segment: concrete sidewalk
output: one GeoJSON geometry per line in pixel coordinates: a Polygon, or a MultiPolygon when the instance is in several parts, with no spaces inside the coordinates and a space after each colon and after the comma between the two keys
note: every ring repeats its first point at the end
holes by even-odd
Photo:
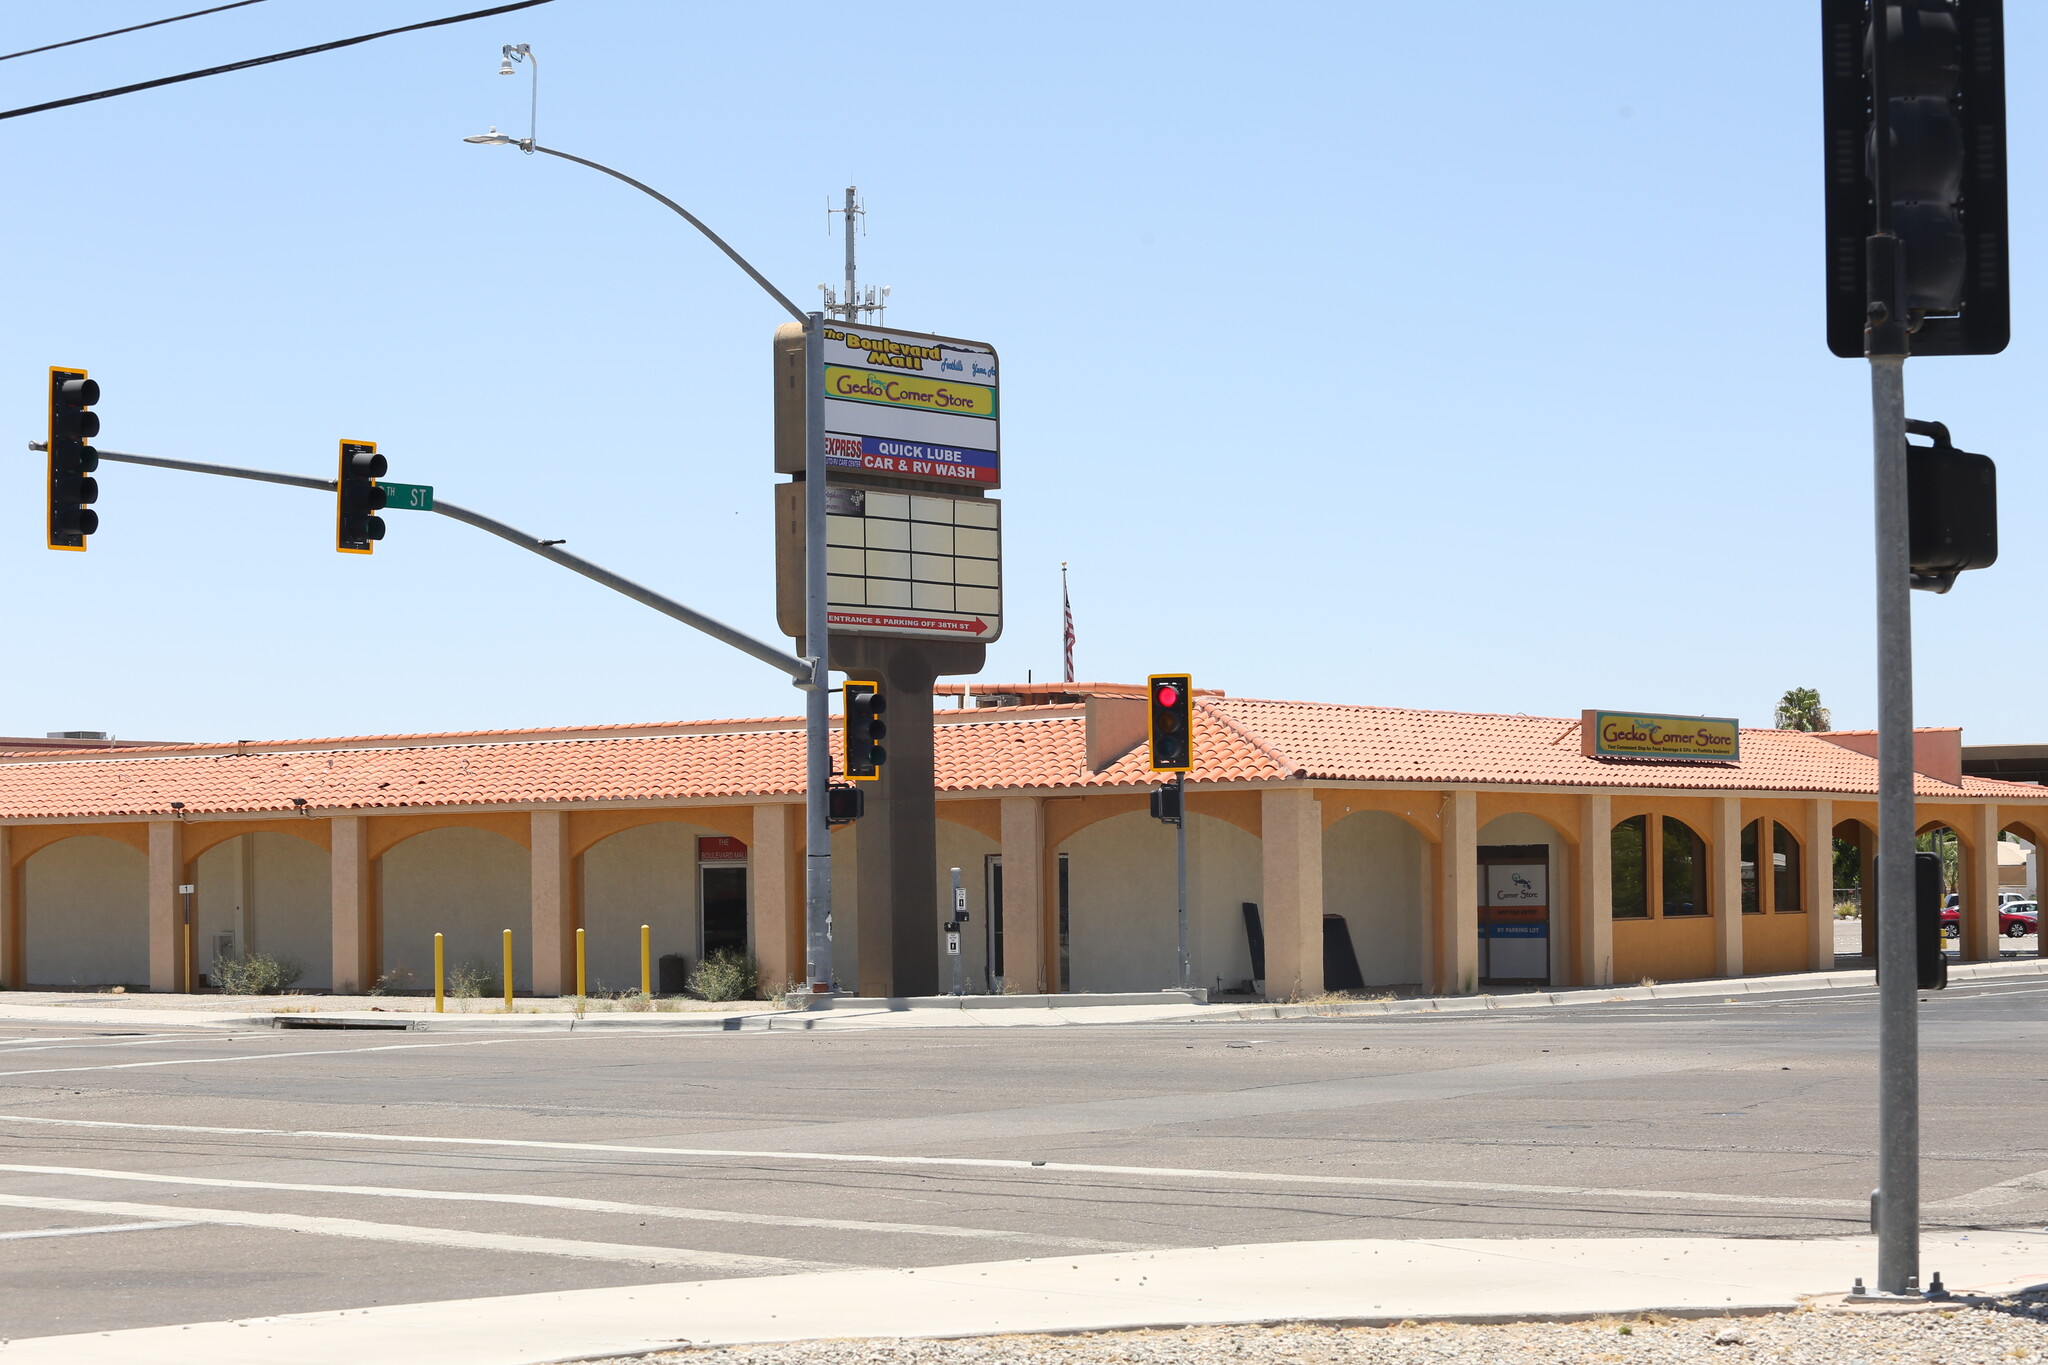
{"type": "MultiPolygon", "coordinates": [[[[1871,971],[1831,971],[1627,986],[1568,988],[1464,996],[1326,1000],[1299,1004],[1203,1003],[1203,993],[1172,990],[1144,993],[894,998],[836,997],[823,1008],[785,1009],[761,1001],[714,1005],[691,1001],[674,1011],[608,1009],[606,1001],[579,1015],[570,1000],[522,1000],[510,1015],[493,1001],[450,1001],[471,1008],[435,1015],[430,1001],[412,997],[302,996],[258,999],[212,995],[71,995],[55,992],[0,993],[0,1021],[143,1028],[379,1028],[436,1031],[674,1030],[715,1032],[830,1031],[884,1027],[1052,1027],[1076,1025],[1167,1023],[1226,1023],[1565,1007],[1683,998],[1718,998],[1871,988],[1871,971]]],[[[2048,977],[2048,959],[2022,958],[1950,966],[1951,984],[2048,977]]]]}
{"type": "MultiPolygon", "coordinates": [[[[0,1344],[3,1365],[78,1365],[92,1361],[168,1365],[356,1365],[371,1359],[385,1365],[524,1365],[644,1352],[674,1346],[861,1337],[944,1337],[1295,1321],[1366,1324],[1418,1321],[1486,1322],[1593,1317],[1651,1312],[1698,1315],[1789,1311],[1809,1297],[1841,1293],[1876,1266],[1874,1239],[1525,1239],[1321,1241],[1035,1259],[907,1270],[855,1271],[635,1286],[466,1300],[29,1339],[0,1344]]],[[[1956,1294],[2009,1290],[2048,1280],[2048,1233],[1979,1232],[1926,1239],[1921,1261],[1956,1294]]]]}

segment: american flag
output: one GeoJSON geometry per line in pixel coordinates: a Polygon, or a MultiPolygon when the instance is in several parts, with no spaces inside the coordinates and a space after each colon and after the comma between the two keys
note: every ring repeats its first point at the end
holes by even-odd
{"type": "Polygon", "coordinates": [[[1067,588],[1067,564],[1062,562],[1062,589],[1064,624],[1064,680],[1069,683],[1075,682],[1074,657],[1075,633],[1071,603],[1067,588]]]}

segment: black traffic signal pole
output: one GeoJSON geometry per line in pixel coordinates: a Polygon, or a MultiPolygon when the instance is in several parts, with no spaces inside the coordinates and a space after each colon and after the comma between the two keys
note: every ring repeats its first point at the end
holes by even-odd
{"type": "MultiPolygon", "coordinates": [[[[432,511],[490,533],[575,572],[708,635],[804,683],[812,677],[811,664],[653,590],[500,521],[448,501],[436,494],[432,511]]],[[[99,457],[104,460],[312,489],[335,493],[336,482],[307,476],[128,453],[100,450],[99,457]]],[[[41,443],[31,443],[31,449],[41,449],[41,443]]]]}

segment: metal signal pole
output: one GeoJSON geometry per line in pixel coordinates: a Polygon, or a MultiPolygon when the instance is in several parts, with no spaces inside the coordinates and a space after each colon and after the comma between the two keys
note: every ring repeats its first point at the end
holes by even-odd
{"type": "Polygon", "coordinates": [[[1191,965],[1189,940],[1187,850],[1187,812],[1185,786],[1185,773],[1176,773],[1176,797],[1179,813],[1176,822],[1178,958],[1179,964],[1179,983],[1182,990],[1191,988],[1191,965]]]}
{"type": "Polygon", "coordinates": [[[1889,64],[1886,5],[1874,7],[1876,35],[1869,54],[1875,146],[1885,152],[1870,159],[1874,196],[1872,235],[1866,239],[1867,309],[1865,344],[1872,382],[1879,727],[1878,869],[1879,1111],[1878,1187],[1872,1194],[1874,1228],[1878,1241],[1877,1291],[1888,1296],[1918,1293],[1920,1220],[1917,1001],[1918,980],[1915,895],[1910,521],[1903,369],[1910,347],[1902,244],[1893,231],[1891,203],[1889,64]]]}
{"type": "Polygon", "coordinates": [[[1879,1183],[1872,1200],[1879,1255],[1878,1292],[1897,1295],[1918,1293],[1920,1205],[1917,1002],[1918,966],[1915,926],[1914,788],[1909,513],[1903,371],[1905,356],[1871,355],[1876,507],[1879,729],[1878,876],[1879,1070],[1879,1183]]]}

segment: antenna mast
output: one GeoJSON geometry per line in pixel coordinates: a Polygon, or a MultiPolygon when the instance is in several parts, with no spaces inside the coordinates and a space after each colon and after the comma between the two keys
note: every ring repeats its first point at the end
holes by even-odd
{"type": "Polygon", "coordinates": [[[850,323],[873,320],[879,323],[885,315],[891,291],[890,286],[868,286],[864,300],[856,287],[856,219],[865,217],[866,212],[858,197],[857,186],[848,186],[845,191],[843,207],[833,208],[829,202],[826,210],[828,235],[831,229],[830,219],[835,213],[843,217],[845,251],[843,293],[826,284],[819,284],[826,315],[850,323]]]}

